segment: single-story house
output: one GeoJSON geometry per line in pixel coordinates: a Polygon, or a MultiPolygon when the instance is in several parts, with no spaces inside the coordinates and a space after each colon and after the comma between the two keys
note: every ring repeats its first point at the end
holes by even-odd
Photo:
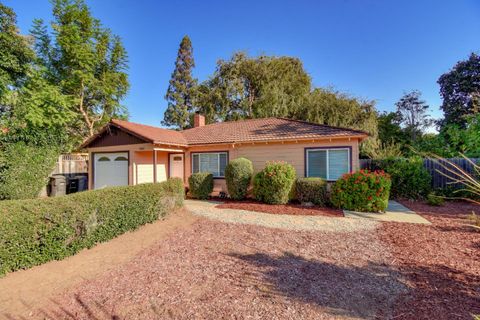
{"type": "Polygon", "coordinates": [[[81,147],[88,150],[90,158],[89,165],[89,189],[96,189],[108,186],[129,185],[152,182],[159,182],[171,177],[179,177],[187,184],[191,172],[208,171],[214,175],[214,192],[227,192],[224,176],[225,168],[229,160],[241,157],[249,158],[253,163],[255,171],[260,171],[268,160],[285,161],[293,165],[299,177],[320,177],[332,181],[338,179],[342,174],[359,169],[359,143],[369,135],[361,131],[282,118],[269,118],[223,122],[205,125],[205,118],[197,113],[194,117],[194,128],[178,131],[119,120],[112,120],[95,135],[85,141],[81,147]]]}

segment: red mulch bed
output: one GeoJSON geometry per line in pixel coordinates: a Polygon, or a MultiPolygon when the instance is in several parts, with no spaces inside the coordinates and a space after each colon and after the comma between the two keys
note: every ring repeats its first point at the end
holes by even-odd
{"type": "Polygon", "coordinates": [[[424,203],[403,201],[404,205],[420,214],[432,222],[431,226],[422,225],[391,223],[383,223],[380,232],[381,239],[390,247],[394,257],[393,263],[406,278],[412,288],[403,298],[398,300],[395,309],[395,319],[472,319],[472,314],[480,314],[480,233],[467,225],[464,217],[474,211],[480,214],[480,206],[464,202],[448,202],[444,207],[433,207],[424,203]]]}
{"type": "Polygon", "coordinates": [[[253,211],[274,214],[302,215],[315,216],[344,217],[343,213],[341,210],[317,206],[309,207],[298,204],[273,205],[261,203],[254,200],[246,200],[236,201],[224,199],[214,199],[223,202],[223,203],[216,206],[216,208],[225,209],[233,209],[253,211]]]}

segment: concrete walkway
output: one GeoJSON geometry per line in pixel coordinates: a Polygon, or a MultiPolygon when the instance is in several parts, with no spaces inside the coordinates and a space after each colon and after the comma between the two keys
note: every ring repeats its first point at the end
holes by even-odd
{"type": "Polygon", "coordinates": [[[427,224],[431,224],[429,221],[396,201],[390,200],[387,209],[385,213],[376,213],[358,212],[354,211],[344,210],[345,217],[354,218],[372,219],[377,220],[383,221],[398,222],[406,223],[427,224]]]}

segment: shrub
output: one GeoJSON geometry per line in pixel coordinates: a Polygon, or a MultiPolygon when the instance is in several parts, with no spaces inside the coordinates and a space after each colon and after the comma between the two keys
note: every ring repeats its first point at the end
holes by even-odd
{"type": "Polygon", "coordinates": [[[229,162],[225,169],[225,176],[228,192],[231,198],[235,200],[240,200],[246,197],[248,188],[250,184],[253,174],[253,166],[251,161],[245,158],[238,158],[229,162]]]}
{"type": "Polygon", "coordinates": [[[428,194],[427,198],[427,202],[429,205],[436,206],[441,206],[445,203],[444,198],[441,197],[432,192],[428,194]]]}
{"type": "Polygon", "coordinates": [[[89,191],[53,198],[18,200],[8,200],[0,202],[0,275],[13,271],[27,268],[53,260],[59,260],[76,253],[84,248],[89,248],[100,242],[107,241],[119,235],[164,216],[171,210],[182,204],[184,196],[184,189],[177,179],[172,179],[158,184],[143,184],[135,186],[115,187],[89,191]]]}
{"type": "Polygon", "coordinates": [[[432,178],[428,171],[423,167],[423,159],[419,157],[413,157],[409,158],[393,158],[375,161],[375,169],[382,170],[389,174],[391,177],[392,183],[391,194],[393,198],[405,198],[414,200],[426,197],[431,190],[431,182],[432,178]]]}
{"type": "Polygon", "coordinates": [[[367,212],[383,212],[387,208],[391,185],[391,181],[390,176],[382,171],[369,172],[368,170],[361,170],[357,172],[343,175],[341,179],[337,180],[332,187],[331,194],[331,201],[334,206],[342,209],[367,212]]]}
{"type": "Polygon", "coordinates": [[[51,147],[29,146],[22,142],[6,144],[0,155],[0,199],[20,199],[37,198],[42,188],[47,185],[49,175],[54,168],[56,160],[59,154],[58,149],[51,147]]]}
{"type": "Polygon", "coordinates": [[[197,172],[199,173],[194,173],[190,176],[188,180],[189,184],[189,191],[191,196],[198,199],[207,199],[213,190],[213,174],[206,172],[197,172]]]}
{"type": "Polygon", "coordinates": [[[297,200],[303,203],[308,202],[323,206],[327,205],[327,183],[324,179],[318,178],[297,178],[295,185],[295,191],[297,200]]]}
{"type": "Polygon", "coordinates": [[[255,198],[260,201],[270,204],[284,204],[288,202],[296,176],[296,172],[292,165],[285,162],[267,162],[265,168],[254,176],[254,185],[253,189],[255,198]]]}

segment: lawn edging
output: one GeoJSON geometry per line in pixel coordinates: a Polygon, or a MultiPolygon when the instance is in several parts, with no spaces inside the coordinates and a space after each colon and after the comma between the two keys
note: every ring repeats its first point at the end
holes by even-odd
{"type": "Polygon", "coordinates": [[[85,248],[91,248],[97,243],[107,241],[119,235],[165,216],[173,209],[183,206],[184,192],[183,182],[179,179],[175,178],[161,183],[122,187],[115,187],[89,191],[54,198],[0,201],[0,276],[13,271],[27,268],[53,260],[59,260],[72,255],[85,248]]]}

